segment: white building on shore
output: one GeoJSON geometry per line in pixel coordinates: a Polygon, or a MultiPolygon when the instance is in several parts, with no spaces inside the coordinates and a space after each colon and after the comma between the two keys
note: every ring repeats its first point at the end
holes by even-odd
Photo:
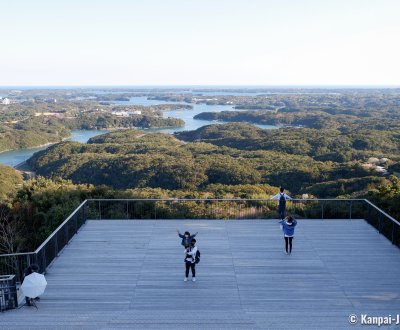
{"type": "Polygon", "coordinates": [[[129,117],[133,115],[141,115],[141,110],[136,110],[132,111],[113,111],[112,114],[119,117],[129,117]]]}

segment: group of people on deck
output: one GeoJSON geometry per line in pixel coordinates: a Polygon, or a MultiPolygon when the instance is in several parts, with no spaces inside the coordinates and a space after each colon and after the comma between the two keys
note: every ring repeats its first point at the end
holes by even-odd
{"type": "MultiPolygon", "coordinates": [[[[285,245],[285,254],[291,254],[292,250],[292,243],[294,236],[295,227],[297,226],[297,221],[290,215],[285,217],[286,211],[286,200],[291,200],[293,199],[284,192],[284,188],[280,188],[280,192],[274,196],[269,199],[274,200],[278,200],[278,211],[280,220],[279,223],[281,227],[283,234],[285,245]]],[[[200,260],[200,252],[196,245],[196,241],[195,237],[198,233],[191,235],[190,232],[186,231],[182,235],[177,228],[177,232],[180,238],[182,239],[181,244],[184,248],[184,252],[185,256],[184,260],[185,264],[185,273],[184,282],[188,281],[189,273],[191,269],[192,277],[192,281],[195,282],[196,280],[196,265],[200,260]]]]}

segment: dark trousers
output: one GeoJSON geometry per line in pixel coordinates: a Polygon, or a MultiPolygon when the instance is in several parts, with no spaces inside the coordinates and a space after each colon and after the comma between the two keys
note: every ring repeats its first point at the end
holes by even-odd
{"type": "Polygon", "coordinates": [[[284,237],[285,242],[285,246],[286,252],[291,253],[292,249],[292,243],[293,237],[284,237]],[[289,246],[289,251],[288,249],[289,246]]]}
{"type": "Polygon", "coordinates": [[[191,269],[192,275],[192,277],[195,277],[195,263],[187,262],[185,263],[186,269],[186,270],[185,274],[187,278],[189,275],[189,269],[191,269]]]}
{"type": "Polygon", "coordinates": [[[285,217],[285,208],[279,208],[278,210],[280,219],[283,220],[285,217]]]}

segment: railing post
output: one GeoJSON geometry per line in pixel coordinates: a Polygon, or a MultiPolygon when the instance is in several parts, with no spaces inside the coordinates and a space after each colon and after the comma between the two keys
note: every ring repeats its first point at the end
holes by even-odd
{"type": "Polygon", "coordinates": [[[42,260],[43,268],[43,272],[45,271],[47,267],[46,256],[46,251],[45,247],[41,250],[42,252],[42,260]]]}
{"type": "Polygon", "coordinates": [[[86,203],[83,205],[82,210],[82,214],[83,222],[81,223],[85,223],[87,219],[86,217],[87,217],[86,207],[87,203],[87,200],[86,203]]]}
{"type": "MultiPolygon", "coordinates": [[[[32,264],[31,259],[31,257],[28,253],[26,256],[27,260],[26,261],[26,266],[30,266],[31,262],[32,264]]],[[[24,265],[22,265],[23,267],[21,268],[24,268],[24,265]]],[[[23,271],[23,269],[20,270],[23,271]]]]}
{"type": "Polygon", "coordinates": [[[293,216],[296,217],[296,205],[297,201],[293,201],[292,203],[293,207],[293,214],[294,212],[293,216]]]}
{"type": "Polygon", "coordinates": [[[126,203],[126,219],[129,219],[129,200],[127,200],[126,203]]]}
{"type": "Polygon", "coordinates": [[[371,223],[371,206],[368,202],[367,206],[368,204],[367,213],[367,222],[370,223],[371,223]]]}
{"type": "Polygon", "coordinates": [[[392,244],[394,244],[394,234],[395,228],[394,230],[395,226],[395,224],[396,223],[392,222],[392,244]]]}
{"type": "Polygon", "coordinates": [[[378,232],[381,233],[381,215],[379,211],[378,218],[378,232]]]}
{"type": "Polygon", "coordinates": [[[70,239],[69,234],[69,228],[70,224],[68,223],[67,222],[64,228],[64,234],[66,238],[66,242],[68,242],[65,244],[68,244],[70,239]]]}
{"type": "Polygon", "coordinates": [[[321,201],[321,219],[324,219],[324,203],[325,202],[321,201]]]}
{"type": "Polygon", "coordinates": [[[352,206],[353,202],[351,199],[350,203],[349,216],[350,221],[352,218],[352,206]]]}
{"type": "Polygon", "coordinates": [[[55,234],[55,244],[54,242],[55,257],[59,256],[58,255],[58,251],[59,253],[58,248],[58,234],[59,233],[55,234]]]}
{"type": "Polygon", "coordinates": [[[101,210],[100,199],[98,202],[99,216],[99,220],[101,220],[101,210]]]}

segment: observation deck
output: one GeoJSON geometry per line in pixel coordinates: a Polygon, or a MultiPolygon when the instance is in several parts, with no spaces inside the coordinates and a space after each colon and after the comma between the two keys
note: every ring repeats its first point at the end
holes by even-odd
{"type": "MultiPolygon", "coordinates": [[[[48,286],[36,309],[25,307],[0,314],[0,329],[259,329],[349,329],[361,327],[359,323],[354,326],[348,322],[349,315],[394,316],[400,313],[400,251],[398,247],[398,227],[394,226],[392,241],[379,233],[372,218],[379,215],[382,228],[390,228],[384,221],[385,213],[374,213],[375,207],[369,210],[369,219],[354,218],[358,214],[354,203],[349,210],[341,206],[334,210],[346,214],[348,218],[324,219],[302,217],[300,211],[292,212],[299,219],[291,255],[285,255],[281,229],[276,219],[247,219],[251,215],[256,217],[258,213],[242,207],[240,211],[247,215],[241,218],[236,214],[236,219],[169,219],[165,216],[157,219],[130,219],[137,213],[127,201],[126,212],[118,212],[113,215],[126,214],[126,219],[104,219],[103,215],[112,216],[104,210],[119,209],[115,205],[109,209],[105,201],[89,201],[82,204],[37,251],[17,256],[20,267],[27,260],[36,262],[45,270],[48,286]],[[200,232],[196,238],[201,254],[201,262],[197,266],[197,282],[184,282],[183,250],[176,232],[177,227],[181,231],[200,232]],[[98,213],[93,205],[100,206],[102,213],[101,221],[98,213]]],[[[393,324],[387,329],[396,329],[400,327],[393,324]]],[[[325,204],[324,215],[330,215],[325,204]]]]}

